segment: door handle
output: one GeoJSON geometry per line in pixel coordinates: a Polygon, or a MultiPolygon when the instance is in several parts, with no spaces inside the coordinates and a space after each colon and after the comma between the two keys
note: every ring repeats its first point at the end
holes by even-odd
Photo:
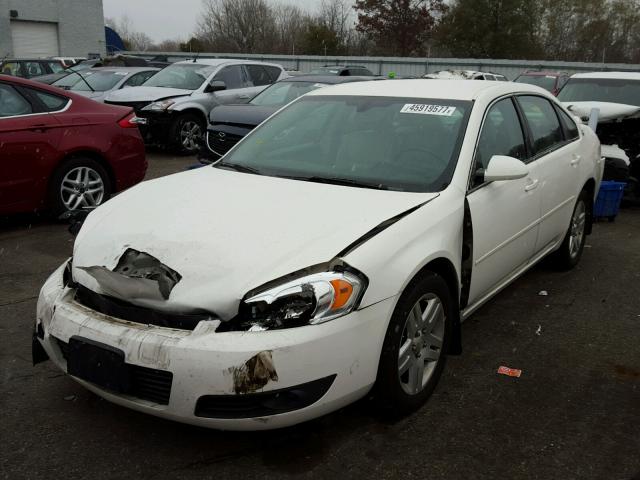
{"type": "Polygon", "coordinates": [[[242,99],[249,99],[250,97],[249,95],[245,94],[239,94],[237,97],[237,98],[242,99]]]}
{"type": "Polygon", "coordinates": [[[48,125],[44,124],[33,124],[35,125],[31,125],[27,128],[31,131],[38,132],[44,132],[49,128],[48,125]]]}
{"type": "Polygon", "coordinates": [[[572,160],[570,162],[571,165],[574,166],[579,164],[581,160],[581,156],[577,154],[575,154],[572,156],[572,160]]]}
{"type": "Polygon", "coordinates": [[[539,179],[535,179],[533,180],[525,186],[524,190],[527,191],[531,191],[537,188],[539,183],[539,179]]]}

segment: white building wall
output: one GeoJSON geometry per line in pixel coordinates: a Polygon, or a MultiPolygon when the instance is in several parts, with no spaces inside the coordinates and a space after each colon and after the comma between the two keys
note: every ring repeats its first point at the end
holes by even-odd
{"type": "Polygon", "coordinates": [[[105,55],[104,18],[102,0],[0,0],[0,58],[14,55],[14,48],[11,35],[11,21],[28,21],[51,22],[57,24],[58,32],[59,52],[61,56],[87,56],[91,53],[105,55]],[[13,9],[17,13],[17,17],[12,18],[10,13],[13,9]]]}

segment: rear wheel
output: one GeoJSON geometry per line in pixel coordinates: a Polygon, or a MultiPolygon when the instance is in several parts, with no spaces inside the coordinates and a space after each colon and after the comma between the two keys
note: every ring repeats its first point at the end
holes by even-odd
{"type": "Polygon", "coordinates": [[[174,150],[178,153],[191,155],[197,153],[201,145],[205,129],[204,121],[198,115],[187,113],[179,116],[174,122],[171,129],[171,137],[174,150]]]}
{"type": "Polygon", "coordinates": [[[92,158],[78,157],[64,163],[53,175],[49,192],[51,207],[54,215],[58,216],[66,212],[86,208],[95,208],[108,199],[111,193],[111,184],[109,176],[103,166],[92,158]]]}
{"type": "Polygon", "coordinates": [[[410,413],[424,404],[435,388],[445,364],[447,350],[452,334],[452,304],[451,297],[447,284],[439,275],[429,272],[419,280],[410,285],[401,297],[392,316],[385,338],[378,371],[375,393],[379,406],[384,412],[395,416],[410,413]]]}
{"type": "Polygon", "coordinates": [[[562,244],[558,251],[555,252],[554,259],[559,268],[566,270],[574,268],[579,262],[583,252],[586,239],[587,225],[590,209],[589,195],[587,191],[583,190],[576,201],[568,229],[562,244]]]}

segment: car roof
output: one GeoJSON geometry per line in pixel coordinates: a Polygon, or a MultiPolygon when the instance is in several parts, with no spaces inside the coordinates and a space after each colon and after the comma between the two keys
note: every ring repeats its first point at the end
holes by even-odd
{"type": "MultiPolygon", "coordinates": [[[[148,66],[150,67],[112,67],[106,66],[108,67],[95,67],[87,70],[92,71],[115,72],[137,73],[139,72],[152,71],[158,71],[162,69],[155,67],[148,66]]],[[[82,69],[80,72],[82,73],[82,69]]],[[[73,67],[70,68],[73,69],[73,67]]]]}
{"type": "Polygon", "coordinates": [[[186,64],[198,64],[212,66],[218,66],[230,63],[235,64],[257,64],[281,67],[275,64],[258,61],[245,60],[233,59],[206,59],[208,58],[199,59],[199,58],[194,60],[189,60],[174,62],[173,65],[186,64]]]}
{"type": "Polygon", "coordinates": [[[370,79],[370,77],[356,76],[347,76],[323,75],[315,75],[311,74],[309,75],[299,75],[285,78],[276,83],[287,82],[312,82],[328,84],[337,84],[353,82],[357,81],[361,81],[370,79]]]}
{"type": "Polygon", "coordinates": [[[623,79],[640,80],[640,72],[590,72],[588,73],[581,73],[575,74],[570,78],[581,78],[604,79],[623,79]]]}
{"type": "Polygon", "coordinates": [[[525,71],[520,74],[520,76],[524,75],[535,76],[559,76],[568,75],[568,73],[566,72],[552,71],[525,71]]]}
{"type": "Polygon", "coordinates": [[[491,82],[472,80],[407,79],[401,80],[389,80],[369,81],[343,84],[316,90],[306,94],[311,96],[326,95],[368,96],[411,98],[425,98],[459,100],[474,100],[483,94],[492,92],[498,95],[513,93],[535,93],[549,96],[549,92],[537,86],[526,84],[518,84],[510,82],[491,82]]]}

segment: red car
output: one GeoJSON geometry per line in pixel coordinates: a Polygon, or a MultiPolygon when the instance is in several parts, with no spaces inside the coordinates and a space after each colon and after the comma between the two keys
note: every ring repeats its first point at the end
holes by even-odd
{"type": "Polygon", "coordinates": [[[112,193],[125,189],[141,181],[146,173],[147,165],[143,141],[137,126],[137,119],[131,108],[106,105],[54,87],[15,77],[0,75],[0,215],[49,209],[56,215],[69,210],[97,206],[107,200],[112,193]]]}

